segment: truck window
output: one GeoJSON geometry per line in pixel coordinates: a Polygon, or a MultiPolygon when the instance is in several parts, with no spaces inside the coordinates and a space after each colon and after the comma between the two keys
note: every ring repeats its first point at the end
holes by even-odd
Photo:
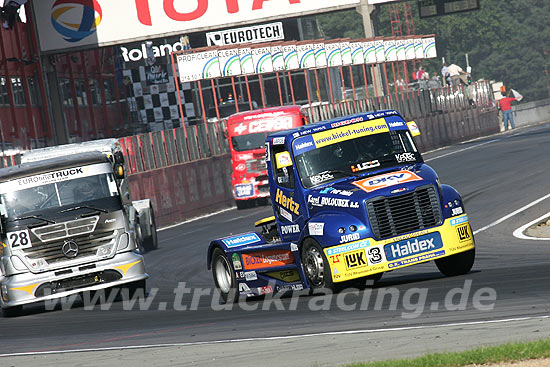
{"type": "Polygon", "coordinates": [[[233,149],[238,152],[241,152],[251,150],[259,149],[264,147],[265,142],[268,132],[263,132],[261,133],[256,133],[237,136],[232,136],[231,138],[233,149]]]}
{"type": "MultiPolygon", "coordinates": [[[[321,184],[352,175],[359,175],[364,172],[400,164],[409,164],[421,162],[421,157],[414,144],[409,132],[405,130],[400,130],[357,137],[357,138],[340,141],[301,153],[296,155],[296,166],[302,183],[307,189],[321,184]]],[[[292,142],[296,153],[296,146],[301,144],[300,138],[292,142]]]]}

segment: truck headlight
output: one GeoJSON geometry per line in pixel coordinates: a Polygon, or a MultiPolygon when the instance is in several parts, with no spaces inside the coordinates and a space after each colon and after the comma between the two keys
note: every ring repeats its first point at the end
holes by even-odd
{"type": "Polygon", "coordinates": [[[25,265],[21,259],[17,256],[13,255],[10,259],[13,266],[16,270],[23,271],[28,271],[27,267],[25,265]]]}
{"type": "Polygon", "coordinates": [[[2,298],[4,302],[8,302],[9,300],[8,296],[8,292],[7,285],[3,284],[1,287],[2,298]]]}
{"type": "Polygon", "coordinates": [[[124,233],[119,237],[118,248],[117,246],[117,251],[121,251],[127,249],[129,244],[129,237],[128,233],[124,233]]]}

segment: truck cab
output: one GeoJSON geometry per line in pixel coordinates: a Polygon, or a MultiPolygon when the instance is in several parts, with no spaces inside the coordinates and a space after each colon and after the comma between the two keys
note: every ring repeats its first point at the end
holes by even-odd
{"type": "Polygon", "coordinates": [[[264,142],[267,136],[276,131],[289,129],[304,125],[306,120],[299,106],[282,106],[238,113],[230,116],[227,121],[227,132],[232,162],[232,184],[237,208],[241,209],[245,208],[254,200],[269,197],[269,186],[266,168],[264,142]]]}
{"type": "Polygon", "coordinates": [[[148,275],[145,271],[143,257],[139,252],[134,229],[131,224],[126,207],[127,201],[119,183],[124,177],[123,164],[117,159],[111,159],[102,152],[92,151],[33,161],[16,166],[0,169],[0,235],[2,243],[0,247],[0,305],[5,316],[18,315],[24,305],[64,297],[77,293],[116,287],[128,287],[132,293],[139,289],[144,289],[148,275]]]}
{"type": "Polygon", "coordinates": [[[294,290],[307,288],[336,290],[348,284],[364,283],[368,279],[376,281],[386,272],[433,260],[442,273],[449,276],[467,273],[472,268],[475,257],[475,244],[462,199],[456,190],[450,186],[441,184],[435,171],[423,161],[413,139],[419,132],[415,122],[406,122],[397,111],[387,110],[348,116],[271,134],[266,140],[266,162],[274,216],[257,222],[257,231],[215,240],[211,243],[208,258],[217,287],[228,296],[233,288],[237,294],[250,296],[285,290],[294,290]],[[296,276],[283,280],[280,273],[294,272],[296,276]],[[220,276],[226,268],[226,278],[220,276]]]}

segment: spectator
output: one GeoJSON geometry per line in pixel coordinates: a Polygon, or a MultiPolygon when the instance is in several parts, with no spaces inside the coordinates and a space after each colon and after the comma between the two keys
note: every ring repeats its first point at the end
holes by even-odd
{"type": "Polygon", "coordinates": [[[441,86],[440,78],[437,72],[433,72],[433,74],[432,76],[428,82],[428,86],[430,89],[435,88],[440,88],[441,86]]]}
{"type": "Polygon", "coordinates": [[[429,75],[427,72],[426,73],[423,66],[420,66],[418,71],[417,72],[417,78],[419,85],[419,89],[428,89],[428,85],[429,75]]]}
{"type": "Polygon", "coordinates": [[[14,24],[19,15],[19,10],[28,0],[4,0],[4,6],[0,8],[0,16],[2,19],[2,26],[6,29],[13,29],[14,24]]]}
{"type": "Polygon", "coordinates": [[[441,70],[441,73],[443,77],[444,84],[447,85],[451,85],[451,82],[449,73],[448,69],[448,65],[445,61],[445,63],[443,63],[443,66],[441,70]]]}
{"type": "Polygon", "coordinates": [[[453,85],[457,86],[462,82],[467,85],[466,77],[468,73],[464,71],[461,67],[455,64],[450,64],[447,68],[452,84],[453,85]]]}
{"type": "Polygon", "coordinates": [[[512,102],[517,100],[516,98],[510,97],[508,95],[499,100],[499,108],[501,109],[503,117],[503,123],[505,131],[508,130],[508,121],[510,124],[511,130],[515,128],[514,118],[511,104],[512,102]]]}

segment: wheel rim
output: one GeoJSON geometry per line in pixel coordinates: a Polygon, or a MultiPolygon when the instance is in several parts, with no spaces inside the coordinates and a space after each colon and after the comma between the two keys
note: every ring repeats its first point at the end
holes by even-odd
{"type": "Polygon", "coordinates": [[[324,265],[323,258],[319,251],[315,247],[311,247],[306,250],[304,262],[306,275],[314,287],[318,287],[324,285],[324,265]]]}
{"type": "Polygon", "coordinates": [[[215,270],[217,283],[220,289],[224,293],[229,293],[232,285],[232,277],[230,271],[229,265],[227,261],[224,256],[219,256],[216,261],[215,270]]]}

